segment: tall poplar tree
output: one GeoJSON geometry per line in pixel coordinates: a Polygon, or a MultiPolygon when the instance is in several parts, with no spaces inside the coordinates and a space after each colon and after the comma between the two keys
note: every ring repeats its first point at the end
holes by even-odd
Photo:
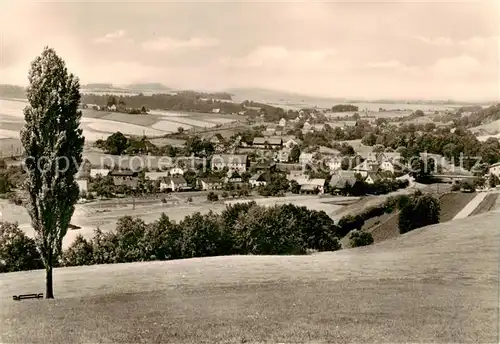
{"type": "Polygon", "coordinates": [[[41,55],[32,62],[28,78],[30,84],[27,91],[29,105],[24,109],[25,125],[21,132],[21,138],[26,154],[25,164],[27,175],[25,187],[27,199],[25,205],[30,216],[35,233],[35,240],[46,270],[46,298],[53,298],[53,281],[52,277],[53,267],[62,251],[62,241],[67,232],[79,194],[79,189],[74,177],[82,161],[84,138],[80,126],[81,113],[78,109],[81,96],[78,78],[69,73],[64,62],[53,49],[45,47],[41,55]]]}

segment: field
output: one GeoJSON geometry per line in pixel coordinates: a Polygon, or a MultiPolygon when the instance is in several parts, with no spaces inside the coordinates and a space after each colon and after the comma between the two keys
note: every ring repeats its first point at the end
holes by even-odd
{"type": "Polygon", "coordinates": [[[496,134],[500,133],[500,120],[496,120],[487,124],[482,125],[471,129],[473,132],[480,133],[492,134],[496,134]]]}
{"type": "Polygon", "coordinates": [[[481,214],[490,211],[496,207],[496,205],[498,198],[499,194],[497,193],[491,193],[486,196],[481,202],[472,212],[469,216],[473,216],[481,214]]]}
{"type": "MultiPolygon", "coordinates": [[[[101,111],[96,111],[89,109],[83,110],[82,127],[86,141],[90,143],[100,139],[104,139],[112,133],[119,131],[126,135],[131,135],[162,136],[169,133],[177,131],[180,126],[185,129],[198,128],[212,128],[218,125],[223,125],[236,121],[239,117],[231,115],[208,114],[194,113],[184,113],[153,110],[149,114],[133,115],[121,113],[101,111]]],[[[0,151],[3,156],[9,156],[11,151],[18,152],[17,148],[12,148],[12,139],[19,139],[19,130],[22,128],[24,120],[22,109],[26,106],[27,102],[0,99],[0,151]],[[7,142],[1,142],[5,140],[10,140],[7,142]]]]}
{"type": "MultiPolygon", "coordinates": [[[[285,197],[277,197],[261,198],[255,199],[255,202],[260,205],[269,206],[281,205],[286,204],[293,204],[297,206],[302,206],[319,211],[324,211],[330,216],[331,216],[338,211],[344,207],[331,203],[331,201],[341,202],[347,200],[353,199],[353,197],[328,197],[320,198],[317,196],[287,196],[285,197]]],[[[248,200],[232,200],[224,202],[228,205],[237,203],[248,202],[248,200]]]]}
{"type": "Polygon", "coordinates": [[[177,132],[179,127],[181,127],[186,130],[191,128],[193,127],[189,125],[176,122],[168,121],[160,121],[152,125],[152,128],[157,130],[161,130],[167,132],[177,132]]]}
{"type": "MultiPolygon", "coordinates": [[[[453,220],[454,217],[472,201],[476,194],[474,193],[458,193],[449,193],[440,197],[441,205],[441,212],[440,221],[441,223],[453,220]]],[[[376,219],[381,222],[367,229],[368,232],[371,232],[375,242],[378,242],[399,236],[399,217],[397,212],[392,214],[386,214],[376,219]]]]}
{"type": "Polygon", "coordinates": [[[492,343],[498,341],[498,268],[500,237],[498,229],[500,213],[491,213],[416,230],[394,239],[367,247],[305,256],[231,256],[162,262],[123,264],[55,269],[54,275],[56,300],[30,300],[15,302],[10,297],[15,294],[44,291],[44,271],[37,271],[0,274],[0,294],[4,296],[0,313],[2,327],[0,342],[13,343],[95,343],[99,342],[144,343],[258,343],[266,342],[351,343],[439,342],[444,343],[492,343]]]}
{"type": "Polygon", "coordinates": [[[441,203],[441,209],[440,222],[446,222],[452,220],[468,203],[472,201],[477,194],[475,193],[470,193],[454,192],[443,195],[440,199],[441,203]]]}

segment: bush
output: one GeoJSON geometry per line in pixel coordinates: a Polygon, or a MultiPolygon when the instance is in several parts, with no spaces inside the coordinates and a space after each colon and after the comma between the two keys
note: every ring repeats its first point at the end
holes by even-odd
{"type": "Polygon", "coordinates": [[[286,211],[279,207],[266,208],[262,207],[252,207],[247,213],[241,214],[234,226],[236,247],[240,254],[304,254],[307,248],[302,239],[300,231],[298,231],[294,218],[291,218],[286,211]]]}
{"type": "Polygon", "coordinates": [[[64,251],[61,258],[61,263],[65,266],[75,266],[90,265],[94,264],[93,257],[93,250],[92,243],[83,238],[82,234],[78,234],[74,241],[67,250],[64,251]]]}
{"type": "Polygon", "coordinates": [[[2,222],[0,225],[0,268],[1,272],[9,272],[30,270],[43,268],[43,264],[40,255],[36,248],[35,241],[31,238],[27,237],[23,231],[19,229],[17,223],[2,222]]]}
{"type": "Polygon", "coordinates": [[[12,192],[8,194],[8,196],[9,202],[13,204],[18,206],[22,206],[23,204],[23,200],[20,195],[15,192],[12,192]]]}
{"type": "Polygon", "coordinates": [[[339,220],[338,225],[338,238],[342,238],[346,235],[351,231],[357,229],[361,229],[364,224],[365,220],[363,215],[346,215],[339,220]]]}
{"type": "Polygon", "coordinates": [[[374,243],[374,240],[371,233],[356,230],[356,231],[351,232],[349,239],[350,239],[350,244],[352,248],[357,247],[370,245],[374,243]]]}
{"type": "Polygon", "coordinates": [[[417,191],[401,204],[399,219],[399,229],[401,234],[403,234],[414,229],[437,223],[439,222],[440,212],[440,201],[430,194],[424,194],[420,191],[417,191]]]}
{"type": "Polygon", "coordinates": [[[213,202],[218,201],[219,198],[218,195],[213,192],[209,192],[209,194],[207,196],[207,200],[213,202]]]}

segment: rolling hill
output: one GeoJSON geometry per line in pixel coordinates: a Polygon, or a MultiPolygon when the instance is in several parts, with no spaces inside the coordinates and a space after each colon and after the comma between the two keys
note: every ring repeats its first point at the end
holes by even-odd
{"type": "Polygon", "coordinates": [[[500,212],[491,212],[473,217],[419,229],[396,238],[367,247],[305,256],[235,256],[192,259],[164,262],[124,264],[56,269],[54,275],[56,300],[11,301],[14,294],[43,291],[44,271],[20,272],[0,275],[0,292],[3,298],[0,309],[1,327],[0,342],[19,343],[84,343],[95,342],[144,343],[167,343],[338,342],[443,342],[496,342],[498,338],[499,229],[500,212]]]}

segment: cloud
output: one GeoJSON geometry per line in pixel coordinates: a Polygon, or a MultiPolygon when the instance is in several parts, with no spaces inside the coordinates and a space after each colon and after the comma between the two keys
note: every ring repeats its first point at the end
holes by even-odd
{"type": "Polygon", "coordinates": [[[126,34],[124,30],[117,30],[119,31],[112,32],[100,37],[95,38],[94,41],[96,43],[109,43],[115,41],[119,39],[123,39],[124,38],[126,34]]]}
{"type": "Polygon", "coordinates": [[[466,77],[474,74],[478,74],[482,71],[481,63],[476,59],[466,54],[462,54],[462,55],[450,58],[443,58],[437,61],[430,69],[434,74],[450,77],[466,77]]]}
{"type": "Polygon", "coordinates": [[[202,37],[193,37],[187,40],[179,40],[169,37],[162,37],[157,39],[144,42],[142,45],[143,49],[150,51],[172,51],[188,49],[197,49],[211,47],[219,45],[219,40],[214,38],[202,37]]]}
{"type": "Polygon", "coordinates": [[[470,51],[478,52],[486,50],[496,46],[500,43],[500,37],[496,36],[474,36],[466,39],[460,40],[454,40],[449,37],[440,37],[432,38],[420,36],[414,36],[413,38],[418,40],[426,44],[435,46],[448,47],[458,47],[470,51]]]}
{"type": "Polygon", "coordinates": [[[468,39],[463,40],[458,43],[458,45],[468,50],[477,52],[482,51],[493,48],[499,46],[500,42],[500,37],[496,36],[483,37],[479,36],[475,36],[468,39]]]}
{"type": "Polygon", "coordinates": [[[390,61],[376,62],[368,63],[367,66],[371,68],[386,68],[390,69],[393,68],[399,68],[403,66],[403,65],[400,61],[394,60],[388,60],[390,61]]]}
{"type": "Polygon", "coordinates": [[[381,70],[385,73],[392,71],[402,73],[410,74],[415,76],[421,74],[421,69],[416,66],[410,66],[403,63],[397,60],[390,60],[386,61],[371,62],[366,64],[366,67],[370,69],[381,70]]]}
{"type": "Polygon", "coordinates": [[[252,68],[267,67],[293,69],[300,70],[298,69],[313,67],[325,67],[332,66],[329,62],[329,58],[336,54],[335,49],[309,50],[289,50],[282,46],[262,46],[255,49],[243,57],[223,57],[219,60],[221,64],[232,67],[247,68],[252,68]]]}
{"type": "Polygon", "coordinates": [[[448,37],[438,37],[432,38],[420,36],[414,36],[415,39],[429,45],[440,46],[448,47],[453,45],[454,43],[452,39],[448,37]]]}

